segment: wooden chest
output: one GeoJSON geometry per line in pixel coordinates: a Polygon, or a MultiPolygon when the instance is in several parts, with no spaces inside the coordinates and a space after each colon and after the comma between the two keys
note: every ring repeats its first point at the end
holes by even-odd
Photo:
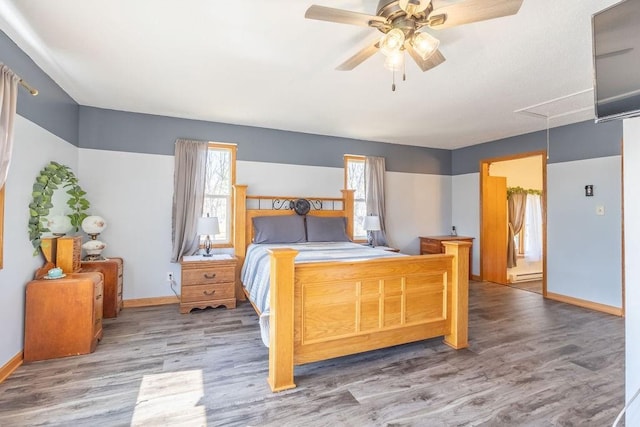
{"type": "Polygon", "coordinates": [[[104,291],[103,314],[103,318],[112,318],[117,317],[122,308],[123,300],[123,258],[112,257],[104,260],[84,261],[81,262],[81,272],[99,272],[103,274],[104,278],[104,291]]]}
{"type": "Polygon", "coordinates": [[[102,274],[95,273],[72,273],[61,279],[49,280],[41,279],[28,282],[26,290],[24,359],[26,362],[90,353],[94,351],[98,342],[102,337],[103,283],[102,274]]]}
{"type": "Polygon", "coordinates": [[[194,308],[201,308],[223,306],[227,308],[236,308],[236,302],[235,293],[236,281],[237,259],[233,258],[229,260],[221,260],[181,261],[181,288],[180,313],[188,313],[194,308]]]}

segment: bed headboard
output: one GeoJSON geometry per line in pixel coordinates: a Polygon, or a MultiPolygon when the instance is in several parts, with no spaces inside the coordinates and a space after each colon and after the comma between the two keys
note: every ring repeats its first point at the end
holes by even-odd
{"type": "Polygon", "coordinates": [[[253,218],[259,216],[296,215],[293,206],[296,201],[302,199],[307,200],[311,206],[307,215],[333,217],[347,217],[346,231],[349,238],[353,237],[354,190],[341,190],[343,196],[338,198],[320,197],[268,196],[247,195],[247,185],[234,185],[234,237],[233,241],[236,255],[242,264],[244,260],[247,246],[251,243],[253,236],[253,218]]]}

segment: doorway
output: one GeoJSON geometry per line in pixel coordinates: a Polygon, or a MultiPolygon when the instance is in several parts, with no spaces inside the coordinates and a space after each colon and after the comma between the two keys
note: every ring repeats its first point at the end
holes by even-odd
{"type": "Polygon", "coordinates": [[[539,151],[482,160],[480,167],[480,216],[480,275],[482,280],[512,286],[546,295],[546,152],[539,151]],[[510,198],[521,201],[514,203],[510,198]]]}

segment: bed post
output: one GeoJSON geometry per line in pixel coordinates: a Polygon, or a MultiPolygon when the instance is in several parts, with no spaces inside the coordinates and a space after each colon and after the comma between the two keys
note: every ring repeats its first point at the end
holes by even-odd
{"type": "Polygon", "coordinates": [[[294,259],[298,252],[292,249],[270,249],[270,300],[269,339],[269,371],[268,382],[273,392],[280,391],[296,387],[293,381],[294,367],[294,259]]]}
{"type": "Polygon", "coordinates": [[[444,340],[445,343],[455,349],[459,349],[468,347],[468,292],[469,262],[469,254],[470,242],[464,242],[452,241],[450,242],[442,242],[445,248],[445,253],[453,256],[453,265],[450,291],[451,295],[450,327],[449,334],[445,335],[444,340]]]}
{"type": "Polygon", "coordinates": [[[246,254],[246,246],[247,248],[245,232],[246,234],[246,201],[247,185],[233,185],[234,197],[234,211],[233,234],[234,232],[233,241],[235,254],[239,259],[241,263],[243,262],[246,254]]]}
{"type": "Polygon", "coordinates": [[[246,222],[246,201],[247,185],[233,185],[233,192],[234,214],[232,228],[233,232],[232,241],[234,248],[234,252],[239,264],[237,268],[235,296],[237,300],[242,301],[247,300],[242,288],[242,284],[240,278],[240,272],[244,262],[247,247],[245,226],[246,222]]]}
{"type": "Polygon", "coordinates": [[[348,237],[353,241],[354,226],[353,222],[354,214],[354,190],[349,189],[341,190],[343,197],[343,208],[345,215],[347,219],[346,232],[348,237]]]}

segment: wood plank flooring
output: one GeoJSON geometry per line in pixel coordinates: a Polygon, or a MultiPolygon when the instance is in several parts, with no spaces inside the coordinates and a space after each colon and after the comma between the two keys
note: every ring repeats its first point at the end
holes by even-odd
{"type": "Polygon", "coordinates": [[[535,280],[533,281],[528,281],[512,283],[509,283],[508,286],[519,289],[540,294],[542,294],[542,280],[535,280]]]}
{"type": "Polygon", "coordinates": [[[624,319],[544,299],[540,295],[490,283],[470,283],[470,348],[456,352],[437,339],[296,367],[297,388],[273,395],[266,384],[268,351],[261,343],[256,314],[247,302],[234,310],[210,309],[180,316],[177,305],[125,309],[117,319],[105,319],[103,339],[94,354],[25,364],[0,385],[0,426],[164,426],[465,426],[610,426],[624,402],[624,319]]]}

